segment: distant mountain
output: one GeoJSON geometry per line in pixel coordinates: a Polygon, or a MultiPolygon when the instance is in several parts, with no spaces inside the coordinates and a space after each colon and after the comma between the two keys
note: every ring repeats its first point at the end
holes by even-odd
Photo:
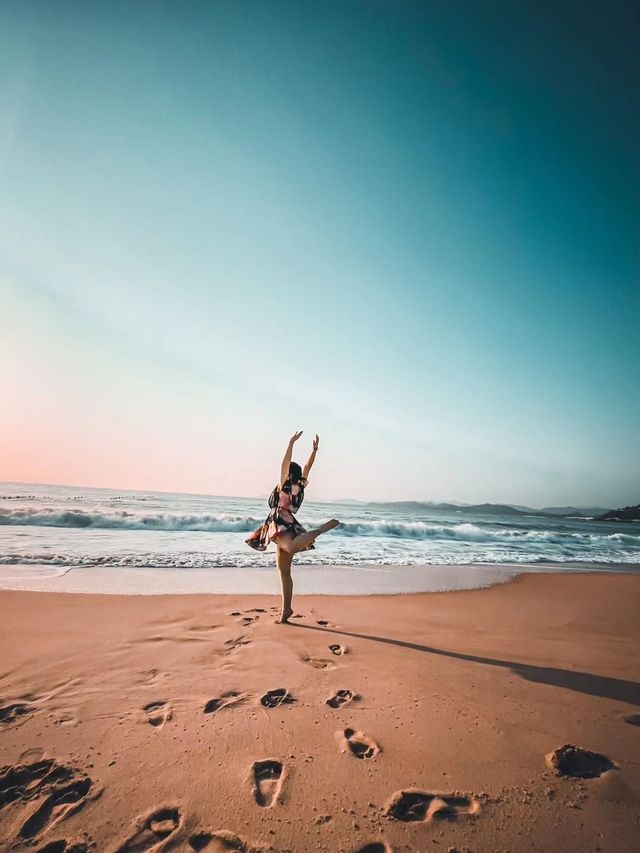
{"type": "Polygon", "coordinates": [[[608,508],[600,507],[585,507],[563,506],[561,507],[543,507],[540,511],[551,515],[570,516],[595,517],[604,514],[609,511],[608,508]]]}
{"type": "Polygon", "coordinates": [[[388,506],[396,509],[415,510],[419,509],[449,512],[463,512],[492,515],[525,516],[567,517],[588,519],[593,518],[601,518],[608,514],[608,510],[601,507],[584,507],[566,506],[535,508],[519,505],[486,503],[478,504],[467,504],[456,502],[441,502],[409,500],[405,501],[359,501],[348,499],[339,502],[344,503],[366,505],[381,507],[388,506]]]}
{"type": "Polygon", "coordinates": [[[525,516],[530,515],[553,515],[542,511],[526,507],[515,507],[511,505],[487,503],[472,505],[468,504],[415,501],[395,501],[393,502],[371,502],[377,506],[393,506],[394,508],[412,510],[423,508],[423,509],[436,510],[448,512],[463,512],[493,515],[525,516]]]}
{"type": "Polygon", "coordinates": [[[465,507],[465,511],[481,514],[519,515],[540,514],[540,511],[533,509],[522,509],[516,508],[510,505],[486,503],[476,505],[472,505],[465,507]]]}
{"type": "Polygon", "coordinates": [[[511,505],[484,503],[485,504],[465,506],[465,510],[471,512],[510,515],[564,517],[587,518],[591,518],[607,511],[602,508],[574,507],[573,506],[533,508],[520,505],[511,505]]]}
{"type": "Polygon", "coordinates": [[[619,509],[610,510],[599,516],[597,520],[602,521],[613,521],[636,522],[640,522],[640,505],[629,506],[619,509]]]}

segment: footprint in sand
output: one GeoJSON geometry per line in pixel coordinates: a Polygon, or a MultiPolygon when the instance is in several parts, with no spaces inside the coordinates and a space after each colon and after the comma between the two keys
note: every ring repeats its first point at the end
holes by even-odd
{"type": "Polygon", "coordinates": [[[456,820],[462,817],[473,817],[480,813],[480,801],[473,797],[450,795],[443,795],[412,789],[396,792],[392,797],[385,808],[385,813],[393,819],[404,822],[430,822],[434,820],[456,820]]]}
{"type": "Polygon", "coordinates": [[[162,728],[166,722],[172,718],[172,709],[169,703],[164,700],[150,702],[142,708],[146,716],[146,722],[152,726],[158,728],[162,728]]]}
{"type": "MultiPolygon", "coordinates": [[[[209,637],[197,636],[187,633],[181,633],[179,634],[162,634],[135,638],[130,641],[132,644],[137,643],[143,644],[150,643],[156,644],[167,643],[203,643],[209,641],[209,637]]],[[[191,631],[190,627],[187,631],[191,631]]]]}
{"type": "MultiPolygon", "coordinates": [[[[92,799],[98,796],[100,791],[96,789],[91,778],[78,774],[74,774],[73,778],[65,783],[54,784],[53,788],[44,798],[37,801],[23,822],[19,832],[21,839],[26,840],[33,840],[65,819],[80,810],[92,799]]],[[[45,776],[43,782],[42,793],[48,787],[45,776]]]]}
{"type": "Polygon", "coordinates": [[[596,778],[613,769],[619,769],[617,765],[606,756],[586,750],[571,744],[566,744],[545,756],[547,766],[558,775],[576,778],[596,778]]]}
{"type": "MultiPolygon", "coordinates": [[[[193,834],[189,837],[188,842],[190,848],[198,853],[208,847],[211,849],[210,845],[213,839],[213,834],[208,832],[201,831],[193,834]]],[[[236,615],[235,613],[230,615],[236,615]]]]}
{"type": "Polygon", "coordinates": [[[263,608],[251,608],[244,611],[232,611],[229,615],[242,618],[243,625],[247,626],[255,622],[259,619],[259,615],[267,611],[263,608]]]}
{"type": "Polygon", "coordinates": [[[211,714],[223,708],[237,703],[241,701],[245,698],[245,695],[237,691],[233,690],[222,693],[219,697],[217,697],[209,700],[204,707],[203,712],[206,714],[211,714]]]}
{"type": "Polygon", "coordinates": [[[20,820],[22,821],[19,831],[20,838],[25,841],[36,841],[39,835],[52,828],[67,817],[83,808],[89,801],[95,798],[102,792],[89,777],[71,767],[60,764],[52,759],[45,759],[26,764],[18,764],[6,767],[0,773],[0,808],[15,801],[27,804],[20,820]]]}
{"type": "Polygon", "coordinates": [[[187,627],[187,630],[191,632],[205,633],[214,631],[221,627],[220,625],[216,624],[209,624],[197,623],[187,627]]]}
{"type": "Polygon", "coordinates": [[[26,801],[39,797],[46,785],[50,785],[58,781],[65,781],[72,778],[73,773],[70,768],[65,768],[59,765],[52,759],[45,759],[26,764],[18,764],[4,768],[0,773],[0,807],[18,800],[26,801]]]}
{"type": "Polygon", "coordinates": [[[337,656],[341,656],[347,653],[348,650],[347,647],[340,644],[332,644],[328,646],[332,653],[337,656]]]}
{"type": "Polygon", "coordinates": [[[19,702],[6,705],[0,707],[0,724],[9,725],[13,723],[17,720],[28,715],[34,711],[32,707],[25,703],[19,702]]]}
{"type": "Polygon", "coordinates": [[[335,709],[337,709],[359,698],[358,695],[347,689],[340,689],[332,696],[326,700],[326,704],[335,709]]]}
{"type": "Polygon", "coordinates": [[[117,849],[116,853],[143,853],[157,849],[161,842],[165,842],[173,837],[182,824],[182,816],[180,810],[175,807],[163,807],[138,820],[136,826],[136,831],[117,849]]]}
{"type": "Polygon", "coordinates": [[[346,728],[343,733],[343,752],[347,747],[355,757],[359,759],[369,759],[375,757],[380,751],[379,745],[372,739],[362,732],[357,732],[350,728],[346,728]]]}
{"type": "Polygon", "coordinates": [[[304,655],[299,658],[302,662],[316,669],[323,670],[335,669],[335,663],[330,660],[319,658],[314,658],[307,655],[304,655]]]}
{"type": "Polygon", "coordinates": [[[239,637],[228,639],[230,640],[225,641],[225,644],[228,648],[228,652],[230,653],[239,648],[250,643],[252,641],[245,635],[240,635],[239,637]]]}
{"type": "Polygon", "coordinates": [[[19,764],[34,764],[41,761],[45,755],[44,749],[37,747],[25,749],[20,755],[19,758],[19,764]]]}
{"type": "Polygon", "coordinates": [[[267,708],[274,708],[284,704],[290,704],[296,701],[285,688],[280,688],[269,691],[261,697],[260,703],[267,708]]]}
{"type": "Polygon", "coordinates": [[[69,710],[63,710],[54,713],[52,716],[53,722],[57,725],[72,726],[78,724],[79,719],[77,711],[69,710]]]}
{"type": "Polygon", "coordinates": [[[68,841],[66,838],[49,842],[43,847],[38,848],[34,853],[88,853],[89,849],[90,849],[87,843],[82,841],[68,841]]]}
{"type": "Polygon", "coordinates": [[[284,778],[284,769],[282,763],[276,760],[270,760],[257,761],[252,765],[251,774],[254,798],[259,806],[269,808],[275,804],[281,791],[284,778]]]}
{"type": "Polygon", "coordinates": [[[205,850],[209,853],[227,853],[227,851],[236,851],[239,853],[262,853],[263,848],[257,848],[250,845],[240,837],[225,830],[213,832],[207,832],[203,831],[195,833],[188,838],[189,848],[197,852],[205,850]]]}
{"type": "Polygon", "coordinates": [[[139,673],[139,677],[136,683],[147,686],[156,686],[167,677],[167,673],[155,668],[144,670],[139,673]]]}

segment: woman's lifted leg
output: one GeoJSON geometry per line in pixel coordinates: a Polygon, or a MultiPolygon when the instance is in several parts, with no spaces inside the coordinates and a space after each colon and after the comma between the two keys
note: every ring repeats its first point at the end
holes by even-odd
{"type": "Polygon", "coordinates": [[[280,537],[279,544],[279,548],[285,550],[292,556],[295,554],[305,550],[312,544],[318,536],[338,526],[340,523],[337,519],[332,519],[319,527],[296,536],[285,535],[280,537]]]}
{"type": "Polygon", "coordinates": [[[292,552],[294,554],[307,549],[309,545],[314,543],[315,539],[320,535],[336,527],[341,523],[337,519],[332,519],[319,527],[299,535],[293,538],[291,544],[293,549],[292,552]]]}

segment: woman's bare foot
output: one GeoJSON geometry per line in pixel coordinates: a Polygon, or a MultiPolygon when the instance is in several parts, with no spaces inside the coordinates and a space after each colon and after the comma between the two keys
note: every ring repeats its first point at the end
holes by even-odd
{"type": "Polygon", "coordinates": [[[327,532],[332,529],[333,529],[341,524],[340,520],[335,519],[331,519],[320,527],[318,530],[318,535],[321,533],[327,532]]]}
{"type": "Polygon", "coordinates": [[[284,624],[288,623],[289,618],[293,615],[293,610],[290,608],[283,610],[280,616],[276,621],[277,624],[284,624]]]}

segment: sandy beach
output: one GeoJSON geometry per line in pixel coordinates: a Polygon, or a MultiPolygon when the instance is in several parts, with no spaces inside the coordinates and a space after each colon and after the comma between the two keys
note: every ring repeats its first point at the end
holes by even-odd
{"type": "Polygon", "coordinates": [[[0,2],[0,390],[0,853],[640,853],[640,275],[638,181],[640,3],[356,2],[0,2]]]}
{"type": "Polygon", "coordinates": [[[390,596],[298,596],[291,626],[273,624],[278,602],[275,596],[205,595],[119,596],[0,591],[2,661],[0,667],[0,849],[70,853],[84,851],[367,851],[630,851],[640,846],[640,576],[593,574],[528,574],[488,589],[390,596]],[[544,758],[567,743],[601,754],[585,758],[566,750],[555,767],[544,758]]]}

